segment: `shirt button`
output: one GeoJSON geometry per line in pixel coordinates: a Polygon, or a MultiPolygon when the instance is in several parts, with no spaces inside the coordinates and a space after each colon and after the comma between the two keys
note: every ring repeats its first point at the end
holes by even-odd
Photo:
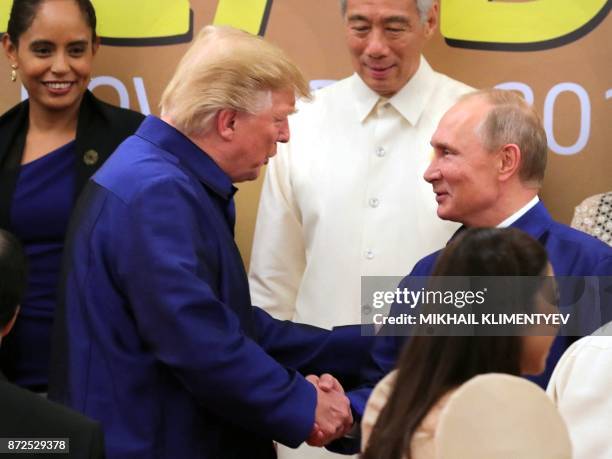
{"type": "Polygon", "coordinates": [[[88,166],[92,166],[96,164],[98,162],[99,158],[99,154],[95,150],[91,149],[85,152],[83,156],[83,162],[88,166]]]}
{"type": "Polygon", "coordinates": [[[370,249],[369,249],[365,251],[365,257],[370,260],[374,258],[374,252],[370,249]]]}
{"type": "Polygon", "coordinates": [[[379,206],[379,199],[377,198],[371,198],[370,197],[369,202],[370,207],[375,208],[379,206]]]}
{"type": "Polygon", "coordinates": [[[376,150],[376,155],[379,157],[384,157],[386,153],[385,149],[382,147],[378,147],[376,150]]]}

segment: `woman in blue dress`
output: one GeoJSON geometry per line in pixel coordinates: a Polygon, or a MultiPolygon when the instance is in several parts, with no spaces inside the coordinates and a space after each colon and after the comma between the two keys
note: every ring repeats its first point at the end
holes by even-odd
{"type": "Polygon", "coordinates": [[[61,259],[68,222],[77,197],[88,179],[123,140],[134,132],[143,118],[141,114],[109,105],[98,100],[88,90],[93,60],[99,46],[99,39],[96,34],[96,15],[90,0],[14,0],[6,33],[2,38],[3,47],[11,66],[11,81],[21,81],[28,93],[28,99],[14,107],[0,117],[0,227],[15,233],[25,247],[29,266],[29,280],[28,287],[14,331],[6,339],[0,352],[0,370],[13,382],[37,392],[45,392],[48,384],[50,336],[59,283],[61,259]]]}

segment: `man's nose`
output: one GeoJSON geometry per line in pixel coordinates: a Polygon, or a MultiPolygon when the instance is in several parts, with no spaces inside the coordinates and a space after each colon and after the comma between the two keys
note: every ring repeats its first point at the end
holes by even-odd
{"type": "Polygon", "coordinates": [[[277,141],[283,143],[287,143],[290,139],[290,131],[288,121],[289,120],[285,120],[282,125],[280,129],[278,139],[277,141]]]}
{"type": "Polygon", "coordinates": [[[388,47],[387,40],[382,29],[377,28],[373,28],[368,38],[368,42],[366,47],[365,52],[369,57],[376,58],[380,58],[386,56],[388,53],[388,47]]]}
{"type": "Polygon", "coordinates": [[[423,176],[424,180],[430,183],[441,179],[441,173],[436,160],[434,157],[430,163],[423,176]]]}

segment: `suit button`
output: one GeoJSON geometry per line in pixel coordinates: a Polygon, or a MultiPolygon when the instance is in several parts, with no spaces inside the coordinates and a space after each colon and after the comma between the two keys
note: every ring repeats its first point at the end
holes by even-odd
{"type": "Polygon", "coordinates": [[[96,150],[90,149],[85,152],[83,156],[83,162],[88,166],[92,166],[96,164],[99,160],[99,155],[96,150]]]}

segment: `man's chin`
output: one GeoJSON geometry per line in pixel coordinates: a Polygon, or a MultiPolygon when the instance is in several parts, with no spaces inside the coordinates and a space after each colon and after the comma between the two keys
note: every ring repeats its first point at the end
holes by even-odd
{"type": "Polygon", "coordinates": [[[437,210],[437,215],[440,219],[445,220],[454,221],[458,221],[456,215],[446,209],[440,208],[440,205],[437,210]]]}

